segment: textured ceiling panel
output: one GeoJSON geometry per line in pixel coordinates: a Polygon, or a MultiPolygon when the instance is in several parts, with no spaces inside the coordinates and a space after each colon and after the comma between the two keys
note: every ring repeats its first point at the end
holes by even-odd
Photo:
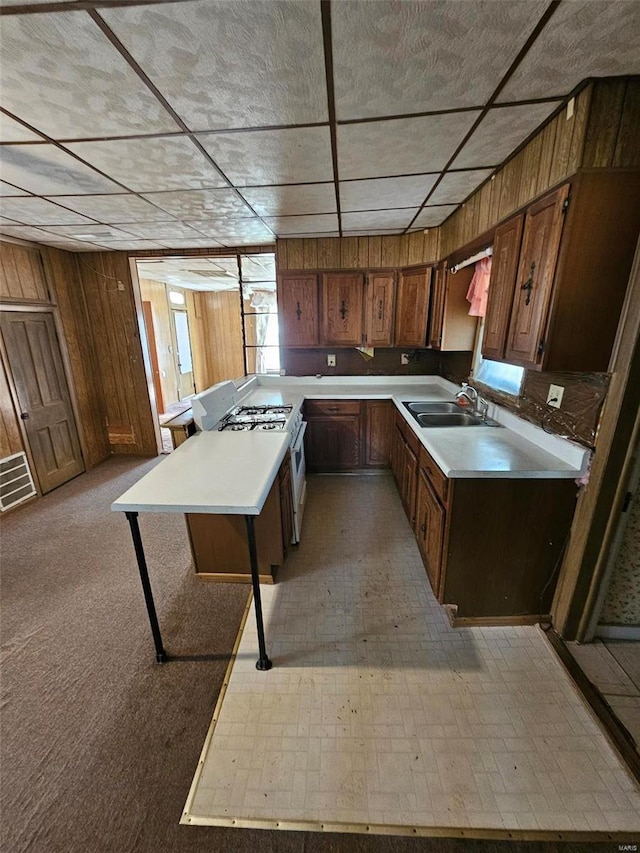
{"type": "Polygon", "coordinates": [[[551,20],[500,94],[499,102],[567,94],[586,77],[627,75],[640,73],[640,3],[636,0],[571,0],[560,5],[551,20]]]}
{"type": "Polygon", "coordinates": [[[405,207],[416,207],[421,204],[437,179],[437,174],[404,177],[343,182],[340,183],[340,191],[341,211],[386,209],[405,207]]]}
{"type": "Polygon", "coordinates": [[[138,238],[158,240],[161,241],[168,238],[176,239],[187,238],[199,239],[201,235],[198,231],[179,221],[171,222],[154,222],[141,224],[131,223],[125,226],[124,229],[128,234],[138,238]]]}
{"type": "Polygon", "coordinates": [[[45,230],[34,227],[24,226],[8,227],[0,226],[0,235],[28,240],[62,249],[66,249],[74,252],[91,250],[96,251],[96,247],[95,243],[87,243],[53,234],[49,233],[45,230]]]}
{"type": "Polygon", "coordinates": [[[433,205],[461,203],[485,180],[492,174],[492,169],[476,170],[458,172],[447,172],[429,199],[428,203],[433,205]]]}
{"type": "Polygon", "coordinates": [[[332,238],[340,236],[340,232],[336,230],[335,231],[319,232],[297,232],[284,234],[280,236],[291,239],[296,238],[313,238],[317,239],[324,238],[332,238]]]}
{"type": "Polygon", "coordinates": [[[232,238],[243,238],[243,240],[253,240],[261,242],[272,242],[274,238],[273,231],[263,224],[259,219],[239,219],[224,221],[219,220],[209,221],[190,222],[189,224],[198,231],[201,235],[226,242],[232,238]]]}
{"type": "Polygon", "coordinates": [[[91,222],[87,218],[44,199],[33,197],[5,198],[2,203],[2,209],[3,215],[28,225],[53,224],[86,224],[91,222]]]}
{"type": "Polygon", "coordinates": [[[73,143],[66,146],[87,161],[134,191],[149,192],[157,190],[198,189],[210,187],[224,187],[228,185],[208,160],[187,136],[181,137],[148,138],[101,142],[73,143]]]}
{"type": "Polygon", "coordinates": [[[395,235],[399,235],[403,233],[404,229],[363,229],[359,230],[343,230],[343,237],[366,236],[395,235]]]}
{"type": "Polygon", "coordinates": [[[66,12],[46,15],[42,14],[3,17],[2,28],[3,61],[0,65],[0,84],[3,107],[55,139],[102,136],[141,132],[176,131],[178,126],[85,12],[66,12]]]}
{"type": "Polygon", "coordinates": [[[159,242],[144,240],[137,240],[133,239],[118,241],[101,241],[100,245],[107,250],[118,251],[126,250],[133,251],[137,250],[142,251],[153,249],[161,249],[165,248],[164,244],[159,242]]]}
{"type": "Polygon", "coordinates": [[[4,145],[0,150],[0,173],[3,179],[39,195],[47,195],[81,193],[105,193],[122,191],[119,186],[65,152],[53,145],[4,145]]]}
{"type": "Polygon", "coordinates": [[[442,169],[478,116],[478,112],[463,113],[337,126],[339,173],[341,179],[377,177],[436,171],[442,169]]]}
{"type": "Polygon", "coordinates": [[[239,216],[247,216],[251,212],[233,189],[213,189],[211,190],[176,191],[145,194],[145,198],[162,209],[179,219],[188,218],[205,218],[219,214],[235,214],[239,216]]]}
{"type": "Polygon", "coordinates": [[[295,216],[285,217],[275,217],[265,218],[265,222],[280,236],[302,233],[327,232],[338,231],[338,222],[337,215],[333,214],[326,215],[295,216]]]}
{"type": "Polygon", "coordinates": [[[240,191],[244,197],[260,215],[272,216],[302,214],[331,213],[336,211],[335,189],[333,182],[323,184],[295,185],[272,187],[246,188],[240,191]]]}
{"type": "MultiPolygon", "coordinates": [[[[27,191],[21,189],[10,184],[0,180],[0,196],[19,196],[28,195],[27,191]]],[[[0,170],[1,172],[1,165],[0,170]]]]}
{"type": "Polygon", "coordinates": [[[438,226],[452,213],[456,210],[457,205],[445,205],[437,207],[425,207],[421,212],[412,226],[412,228],[428,228],[438,226]]]}
{"type": "MultiPolygon", "coordinates": [[[[0,142],[11,142],[42,141],[42,137],[34,133],[26,128],[21,124],[0,112],[0,142]]],[[[2,105],[6,107],[5,99],[3,92],[2,105]]]]}
{"type": "Polygon", "coordinates": [[[540,125],[557,107],[558,103],[544,103],[491,109],[487,114],[452,164],[452,168],[462,168],[485,167],[498,165],[540,125]]]}
{"type": "Polygon", "coordinates": [[[216,240],[203,238],[194,240],[185,238],[180,238],[178,239],[172,239],[162,240],[162,244],[167,248],[174,249],[205,248],[221,248],[224,244],[216,240]]]}
{"type": "Polygon", "coordinates": [[[114,224],[134,222],[167,221],[172,218],[166,211],[159,209],[152,204],[136,196],[128,194],[118,195],[72,196],[61,196],[56,199],[60,204],[105,223],[114,224]]]}
{"type": "Polygon", "coordinates": [[[328,118],[319,2],[263,2],[204,0],[197,2],[101,11],[103,17],[187,124],[194,130],[324,121],[328,118]]]}
{"type": "Polygon", "coordinates": [[[109,240],[123,240],[130,239],[130,234],[126,232],[108,225],[100,224],[91,225],[80,225],[48,226],[47,229],[50,233],[56,234],[62,237],[80,237],[90,240],[93,236],[92,242],[99,242],[104,239],[109,240]]]}
{"type": "Polygon", "coordinates": [[[342,214],[342,225],[345,230],[366,229],[370,230],[380,228],[385,229],[404,228],[408,227],[418,208],[414,208],[355,212],[347,212],[342,214]]]}
{"type": "Polygon", "coordinates": [[[329,127],[258,131],[247,133],[207,134],[198,136],[199,141],[233,183],[238,186],[323,181],[333,181],[330,134],[329,127]]]}
{"type": "Polygon", "coordinates": [[[336,108],[339,120],[473,106],[485,104],[548,5],[548,0],[509,3],[492,0],[446,0],[438,2],[411,2],[400,0],[371,3],[359,1],[332,3],[336,108]]]}

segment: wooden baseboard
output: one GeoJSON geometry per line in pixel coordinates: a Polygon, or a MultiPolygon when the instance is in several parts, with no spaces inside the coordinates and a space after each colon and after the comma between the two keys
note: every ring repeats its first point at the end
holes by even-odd
{"type": "MultiPolygon", "coordinates": [[[[230,583],[242,583],[251,584],[251,575],[239,573],[206,573],[196,572],[196,576],[200,579],[207,581],[230,583]]],[[[270,574],[259,574],[259,582],[262,584],[268,584],[272,585],[276,583],[275,576],[270,574]]]]}
{"type": "Polygon", "coordinates": [[[534,615],[512,616],[499,616],[457,617],[457,611],[458,609],[456,605],[443,605],[446,611],[450,623],[452,627],[500,627],[513,626],[534,625],[541,621],[546,622],[550,617],[538,614],[534,615]]]}

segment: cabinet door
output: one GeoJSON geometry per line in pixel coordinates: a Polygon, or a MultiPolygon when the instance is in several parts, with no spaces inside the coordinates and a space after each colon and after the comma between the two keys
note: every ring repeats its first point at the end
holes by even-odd
{"type": "Polygon", "coordinates": [[[483,357],[491,359],[504,359],[507,334],[513,302],[523,224],[523,215],[518,215],[496,229],[493,248],[493,255],[482,349],[483,357]]]}
{"type": "Polygon", "coordinates": [[[446,289],[447,275],[447,270],[442,268],[435,271],[430,313],[429,320],[429,346],[439,350],[442,340],[442,335],[446,289]]]}
{"type": "Polygon", "coordinates": [[[570,188],[566,185],[533,205],[527,210],[511,320],[505,358],[510,361],[526,366],[535,367],[541,363],[544,345],[543,339],[563,224],[564,213],[563,207],[570,188]]]}
{"type": "Polygon", "coordinates": [[[305,440],[306,464],[309,471],[334,471],[355,469],[360,467],[360,418],[356,415],[336,415],[325,417],[314,417],[308,419],[305,440]]]}
{"type": "Polygon", "coordinates": [[[288,453],[282,464],[279,474],[281,515],[282,525],[282,535],[283,547],[285,556],[291,545],[293,534],[293,505],[291,475],[291,465],[288,453]]]}
{"type": "Polygon", "coordinates": [[[400,492],[404,508],[408,519],[412,527],[415,525],[415,507],[417,476],[417,458],[413,451],[405,442],[403,447],[401,467],[401,485],[400,492]]]}
{"type": "Polygon", "coordinates": [[[396,424],[393,429],[391,444],[391,469],[400,494],[402,497],[401,488],[401,482],[402,462],[404,443],[400,430],[396,424]]]}
{"type": "Polygon", "coordinates": [[[365,467],[385,467],[389,466],[393,423],[394,405],[388,400],[376,400],[374,401],[367,401],[365,415],[365,467]]]}
{"type": "Polygon", "coordinates": [[[322,331],[322,337],[324,345],[361,346],[363,342],[363,275],[358,273],[333,273],[322,275],[322,304],[323,308],[322,331]]]}
{"type": "Polygon", "coordinates": [[[401,273],[398,287],[395,328],[395,347],[425,347],[427,334],[427,319],[431,280],[431,269],[401,273]]]}
{"type": "Polygon", "coordinates": [[[439,589],[442,559],[445,522],[445,511],[438,501],[424,474],[421,470],[418,475],[416,510],[416,534],[418,544],[432,589],[437,599],[439,589]]]}
{"type": "Polygon", "coordinates": [[[390,347],[393,342],[393,313],[395,298],[395,274],[392,272],[368,273],[366,291],[365,320],[365,343],[370,347],[390,347]]]}
{"type": "Polygon", "coordinates": [[[318,317],[318,283],[316,274],[282,274],[279,279],[278,288],[278,297],[280,342],[283,347],[300,347],[317,346],[319,342],[318,317]]]}

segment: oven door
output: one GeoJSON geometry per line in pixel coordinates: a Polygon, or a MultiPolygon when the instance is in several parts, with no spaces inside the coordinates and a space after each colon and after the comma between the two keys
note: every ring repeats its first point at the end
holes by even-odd
{"type": "Polygon", "coordinates": [[[304,434],[308,423],[302,421],[290,447],[291,463],[291,471],[293,506],[293,544],[299,543],[302,520],[306,498],[306,468],[304,448],[304,434]]]}

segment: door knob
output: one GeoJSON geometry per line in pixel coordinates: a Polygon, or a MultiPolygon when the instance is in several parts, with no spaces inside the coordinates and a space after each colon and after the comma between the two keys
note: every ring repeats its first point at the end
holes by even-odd
{"type": "Polygon", "coordinates": [[[27,412],[23,412],[20,414],[20,418],[23,420],[25,420],[29,418],[29,413],[27,412]]]}

